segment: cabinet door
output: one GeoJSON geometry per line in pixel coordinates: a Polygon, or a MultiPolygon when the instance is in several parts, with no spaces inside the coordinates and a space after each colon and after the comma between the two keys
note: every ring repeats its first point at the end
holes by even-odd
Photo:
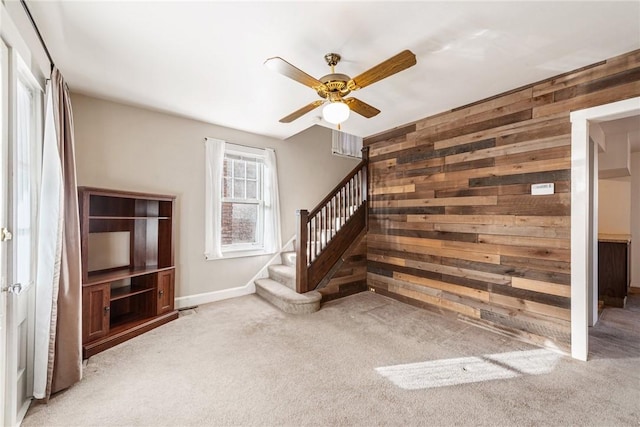
{"type": "Polygon", "coordinates": [[[158,282],[157,291],[158,295],[157,306],[157,315],[172,311],[174,307],[174,270],[170,270],[166,271],[158,272],[158,282]]]}
{"type": "Polygon", "coordinates": [[[91,342],[95,339],[105,336],[109,332],[110,312],[110,283],[96,285],[83,287],[83,334],[83,343],[91,342]]]}
{"type": "Polygon", "coordinates": [[[598,246],[599,256],[599,261],[598,270],[599,276],[598,289],[599,299],[603,300],[605,305],[617,307],[624,307],[625,299],[627,295],[628,281],[628,246],[626,243],[604,242],[600,241],[598,246]]]}

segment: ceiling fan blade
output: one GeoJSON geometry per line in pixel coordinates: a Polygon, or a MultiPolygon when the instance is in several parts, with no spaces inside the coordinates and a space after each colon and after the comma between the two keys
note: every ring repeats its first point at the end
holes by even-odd
{"type": "Polygon", "coordinates": [[[289,123],[318,107],[325,102],[322,100],[317,100],[299,109],[285,117],[279,120],[279,122],[284,123],[289,123]]]}
{"type": "Polygon", "coordinates": [[[315,90],[319,88],[324,87],[323,83],[311,76],[296,67],[279,57],[274,57],[266,60],[264,64],[270,69],[279,73],[315,90]]]}
{"type": "Polygon", "coordinates": [[[415,55],[409,50],[405,50],[364,72],[352,79],[349,83],[349,88],[352,90],[363,88],[369,85],[415,65],[417,63],[415,55]]]}
{"type": "Polygon", "coordinates": [[[353,111],[365,117],[366,118],[370,118],[375,116],[381,112],[374,107],[356,98],[348,98],[343,100],[349,107],[353,111]]]}

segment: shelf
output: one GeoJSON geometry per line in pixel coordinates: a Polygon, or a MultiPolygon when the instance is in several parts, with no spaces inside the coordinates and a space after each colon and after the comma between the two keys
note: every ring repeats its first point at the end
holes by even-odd
{"type": "Polygon", "coordinates": [[[140,193],[85,187],[78,187],[81,239],[83,302],[82,319],[83,337],[83,357],[87,358],[178,317],[178,312],[174,310],[175,280],[173,221],[174,216],[175,196],[140,193]]]}
{"type": "Polygon", "coordinates": [[[139,313],[129,313],[111,318],[110,323],[110,334],[117,334],[121,330],[126,329],[138,323],[142,323],[154,316],[147,315],[137,312],[139,313]]]}
{"type": "Polygon", "coordinates": [[[147,193],[128,191],[117,190],[83,186],[79,186],[78,189],[79,193],[86,193],[95,196],[117,199],[139,199],[155,201],[163,201],[172,202],[176,199],[174,195],[164,195],[152,193],[147,193]]]}
{"type": "Polygon", "coordinates": [[[83,286],[88,286],[102,283],[115,281],[138,276],[174,269],[176,267],[172,266],[159,268],[156,266],[128,268],[107,271],[105,272],[98,272],[90,273],[87,281],[83,283],[83,286]]]}
{"type": "Polygon", "coordinates": [[[88,217],[91,220],[150,220],[157,219],[162,220],[166,220],[170,218],[166,216],[114,216],[92,215],[88,217]]]}
{"type": "Polygon", "coordinates": [[[110,301],[114,301],[125,298],[144,293],[153,291],[155,289],[152,287],[145,288],[127,286],[123,287],[111,289],[110,296],[110,301]]]}

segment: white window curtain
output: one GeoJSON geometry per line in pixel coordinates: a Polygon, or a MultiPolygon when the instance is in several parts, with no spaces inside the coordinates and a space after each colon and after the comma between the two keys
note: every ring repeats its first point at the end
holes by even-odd
{"type": "Polygon", "coordinates": [[[221,242],[221,207],[222,177],[224,161],[225,141],[211,138],[205,138],[205,145],[206,173],[205,186],[205,258],[208,260],[219,259],[223,257],[221,242]]]}
{"type": "Polygon", "coordinates": [[[336,130],[332,130],[332,153],[335,155],[359,158],[362,158],[363,139],[360,137],[336,130]]]}
{"type": "MultiPolygon", "coordinates": [[[[224,158],[227,145],[224,141],[212,138],[205,138],[206,175],[205,192],[205,259],[210,260],[225,258],[222,248],[221,240],[222,230],[221,206],[224,158]]],[[[245,254],[233,253],[226,256],[230,257],[269,254],[280,251],[282,242],[280,219],[280,208],[275,150],[270,148],[264,150],[264,225],[263,248],[258,251],[250,251],[245,254]]]]}
{"type": "Polygon", "coordinates": [[[274,253],[280,251],[281,247],[281,238],[280,215],[277,169],[276,158],[274,149],[269,148],[265,150],[265,189],[264,193],[265,201],[265,229],[264,244],[266,253],[274,253]]]}
{"type": "Polygon", "coordinates": [[[46,96],[44,138],[42,160],[42,186],[40,194],[39,237],[38,254],[36,303],[34,369],[34,397],[41,399],[46,396],[49,355],[49,348],[52,314],[52,307],[56,306],[60,269],[62,238],[62,172],[60,164],[60,158],[55,130],[51,81],[47,85],[46,96]]]}

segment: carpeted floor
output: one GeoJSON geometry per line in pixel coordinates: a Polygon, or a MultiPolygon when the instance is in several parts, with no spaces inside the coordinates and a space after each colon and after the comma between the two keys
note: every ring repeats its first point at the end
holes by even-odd
{"type": "Polygon", "coordinates": [[[608,330],[606,309],[599,326],[594,359],[585,364],[484,330],[450,318],[409,306],[373,293],[365,292],[325,304],[319,312],[303,316],[285,315],[255,295],[213,303],[185,313],[178,320],[88,359],[83,382],[54,397],[48,405],[32,405],[22,426],[212,426],[243,425],[292,426],[315,425],[432,425],[548,425],[639,426],[640,414],[640,311],[625,310],[610,315],[624,328],[608,330]],[[611,339],[618,344],[609,352],[611,339]]]}

